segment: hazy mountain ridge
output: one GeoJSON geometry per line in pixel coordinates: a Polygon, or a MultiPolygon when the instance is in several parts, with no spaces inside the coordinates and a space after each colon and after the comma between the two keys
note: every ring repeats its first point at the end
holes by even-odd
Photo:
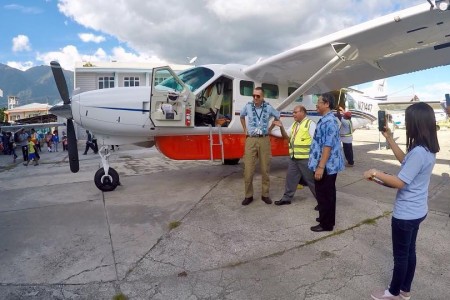
{"type": "MultiPolygon", "coordinates": [[[[15,96],[19,97],[19,106],[35,102],[40,103],[48,103],[52,105],[60,101],[60,97],[53,76],[50,66],[37,66],[24,71],[19,70],[0,63],[0,87],[3,91],[3,97],[0,97],[0,108],[7,107],[7,102],[8,96],[15,96]]],[[[70,95],[72,91],[74,74],[72,71],[64,70],[64,75],[65,75],[70,95]]]]}

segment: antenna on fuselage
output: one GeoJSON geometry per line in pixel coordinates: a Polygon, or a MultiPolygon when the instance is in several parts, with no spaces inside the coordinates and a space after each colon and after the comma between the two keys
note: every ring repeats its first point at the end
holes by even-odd
{"type": "Polygon", "coordinates": [[[191,59],[190,57],[187,57],[188,61],[189,59],[189,64],[194,64],[198,57],[196,56],[191,59]]]}

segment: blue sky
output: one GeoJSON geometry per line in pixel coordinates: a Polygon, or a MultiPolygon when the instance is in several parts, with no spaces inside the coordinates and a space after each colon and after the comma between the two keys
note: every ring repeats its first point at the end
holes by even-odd
{"type": "MultiPolygon", "coordinates": [[[[0,63],[23,70],[33,66],[48,65],[51,60],[58,60],[65,69],[73,69],[75,61],[139,61],[186,64],[190,57],[198,56],[197,64],[216,63],[254,63],[260,57],[267,57],[322,36],[394,11],[426,2],[425,0],[379,0],[375,1],[343,0],[338,1],[330,0],[317,1],[303,0],[192,0],[188,1],[166,0],[139,1],[73,0],[3,0],[0,11],[0,63]],[[272,43],[260,43],[269,39],[272,43]]],[[[397,96],[417,94],[422,100],[442,100],[445,93],[450,92],[450,85],[446,79],[450,67],[442,67],[430,70],[389,78],[387,82],[387,92],[397,96]]],[[[364,89],[372,84],[363,84],[358,87],[364,89]]]]}

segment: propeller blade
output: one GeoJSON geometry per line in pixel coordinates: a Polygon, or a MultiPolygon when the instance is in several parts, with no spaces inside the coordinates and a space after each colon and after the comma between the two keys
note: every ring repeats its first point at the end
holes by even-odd
{"type": "Polygon", "coordinates": [[[67,122],[67,128],[68,148],[69,160],[70,168],[73,173],[77,173],[79,170],[79,162],[77,145],[77,141],[74,128],[73,121],[72,119],[68,119],[67,122]]]}
{"type": "Polygon", "coordinates": [[[64,104],[70,104],[70,99],[67,84],[64,76],[63,71],[59,63],[55,61],[51,61],[50,63],[52,71],[55,81],[58,90],[62,100],[63,100],[64,104]]]}

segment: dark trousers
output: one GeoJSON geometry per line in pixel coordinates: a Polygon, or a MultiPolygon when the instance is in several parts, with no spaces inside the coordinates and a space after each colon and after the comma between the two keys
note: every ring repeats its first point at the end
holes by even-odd
{"type": "Polygon", "coordinates": [[[92,141],[94,148],[93,148],[95,155],[98,151],[98,148],[97,139],[93,139],[92,141]]]}
{"type": "Polygon", "coordinates": [[[314,175],[312,171],[308,167],[308,159],[295,159],[291,158],[289,161],[288,166],[285,185],[285,191],[281,201],[292,201],[293,198],[297,190],[297,186],[300,182],[303,184],[308,186],[312,194],[316,197],[315,187],[314,182],[314,175]]]}
{"type": "Polygon", "coordinates": [[[391,223],[392,233],[392,238],[394,261],[394,266],[392,279],[389,290],[391,294],[398,295],[400,291],[410,292],[416,266],[416,241],[420,223],[424,220],[426,216],[422,218],[413,220],[403,220],[392,217],[391,223]]]}
{"type": "Polygon", "coordinates": [[[318,203],[320,224],[322,228],[327,229],[331,229],[335,226],[336,204],[336,188],[335,183],[337,178],[337,174],[328,175],[325,169],[323,176],[321,180],[315,180],[315,186],[316,196],[318,203]]]}
{"type": "Polygon", "coordinates": [[[345,157],[348,163],[348,164],[352,165],[354,164],[353,153],[352,143],[343,143],[343,148],[345,157]]]}
{"type": "Polygon", "coordinates": [[[38,146],[36,145],[34,145],[35,154],[36,158],[36,160],[39,160],[40,158],[40,156],[38,152],[38,146]]]}
{"type": "Polygon", "coordinates": [[[23,158],[24,161],[28,161],[28,146],[22,146],[22,150],[23,158]]]}
{"type": "Polygon", "coordinates": [[[93,143],[91,142],[86,142],[86,146],[85,149],[84,154],[88,154],[87,153],[90,147],[94,152],[95,153],[97,153],[95,149],[95,147],[93,143]]]}

